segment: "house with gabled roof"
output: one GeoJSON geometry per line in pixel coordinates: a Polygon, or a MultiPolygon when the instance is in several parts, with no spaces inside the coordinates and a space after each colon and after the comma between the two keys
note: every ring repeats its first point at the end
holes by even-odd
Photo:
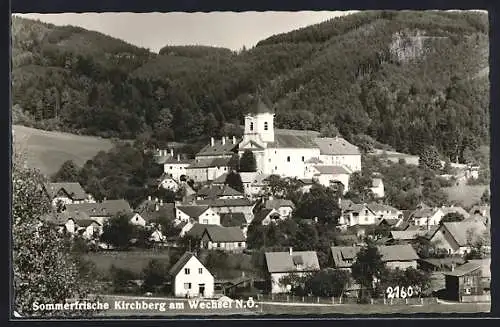
{"type": "Polygon", "coordinates": [[[120,213],[128,214],[132,212],[132,209],[127,201],[123,199],[118,199],[116,200],[105,200],[100,202],[92,203],[87,203],[69,204],[65,205],[65,211],[71,214],[82,212],[85,212],[91,219],[96,220],[99,224],[103,225],[107,220],[116,215],[120,213]]]}
{"type": "MultiPolygon", "coordinates": [[[[157,158],[157,164],[163,165],[164,171],[165,176],[168,176],[178,183],[181,181],[181,176],[187,176],[187,167],[189,167],[193,161],[193,160],[180,155],[174,156],[173,150],[172,148],[170,154],[165,153],[157,158]]],[[[165,152],[167,150],[162,150],[165,152]]]]}
{"type": "Polygon", "coordinates": [[[211,207],[203,205],[177,205],[176,208],[176,223],[185,222],[190,222],[202,224],[211,224],[220,225],[220,217],[218,213],[214,211],[211,207]]]}
{"type": "Polygon", "coordinates": [[[181,182],[177,180],[173,177],[166,173],[163,173],[158,180],[158,188],[161,188],[175,192],[179,189],[180,185],[181,182]]]}
{"type": "Polygon", "coordinates": [[[221,226],[226,227],[242,227],[247,225],[247,222],[245,217],[243,213],[239,212],[234,212],[236,213],[221,213],[220,216],[220,222],[221,226]]]}
{"type": "Polygon", "coordinates": [[[259,223],[263,225],[268,225],[271,223],[276,223],[282,220],[280,213],[275,209],[273,208],[267,209],[269,208],[262,208],[262,209],[258,211],[254,214],[254,218],[253,222],[255,223],[259,223]]]}
{"type": "Polygon", "coordinates": [[[487,300],[491,301],[491,296],[488,294],[489,286],[484,284],[488,284],[483,276],[483,265],[475,262],[468,262],[464,264],[453,269],[453,270],[444,272],[446,289],[446,298],[450,300],[462,302],[475,302],[474,298],[487,300]]]}
{"type": "Polygon", "coordinates": [[[472,221],[462,221],[460,222],[445,222],[440,225],[433,234],[429,236],[429,240],[436,245],[437,248],[446,250],[450,254],[458,254],[462,255],[471,251],[471,244],[484,235],[487,231],[487,227],[482,222],[472,221]]]}
{"type": "Polygon", "coordinates": [[[227,199],[241,199],[245,197],[244,194],[234,189],[228,185],[206,185],[199,190],[196,194],[196,199],[199,200],[227,199]]]}
{"type": "Polygon", "coordinates": [[[210,206],[214,212],[218,213],[219,215],[223,213],[243,213],[246,219],[248,224],[250,224],[254,217],[253,210],[255,203],[246,198],[238,198],[236,199],[212,199],[196,201],[196,204],[210,206]]]}
{"type": "Polygon", "coordinates": [[[239,227],[226,227],[215,225],[206,225],[203,232],[201,236],[201,240],[200,244],[201,248],[209,250],[219,250],[227,252],[239,252],[243,251],[246,247],[246,238],[243,233],[242,229],[239,227]]]}
{"type": "Polygon", "coordinates": [[[349,188],[349,179],[352,172],[350,169],[345,166],[321,165],[317,165],[313,167],[312,174],[312,178],[322,185],[326,187],[337,187],[341,186],[344,194],[348,192],[349,188]]]}
{"type": "Polygon", "coordinates": [[[57,183],[47,183],[43,188],[46,194],[50,199],[54,208],[56,208],[60,205],[70,204],[87,203],[85,202],[91,203],[95,202],[94,198],[84,190],[80,183],[74,182],[59,182],[57,183]]]}
{"type": "Polygon", "coordinates": [[[304,276],[319,271],[320,267],[316,251],[294,251],[291,247],[287,252],[265,252],[266,265],[269,278],[271,282],[271,293],[286,293],[290,290],[280,280],[287,275],[294,274],[298,276],[304,276]]]}
{"type": "Polygon", "coordinates": [[[293,211],[295,207],[294,203],[290,200],[286,199],[282,199],[268,198],[264,203],[264,208],[267,209],[275,209],[280,215],[282,219],[290,218],[292,215],[293,211]]]}
{"type": "MultiPolygon", "coordinates": [[[[380,203],[372,202],[368,204],[367,203],[368,208],[374,212],[379,218],[384,219],[391,219],[395,220],[403,222],[402,221],[403,215],[402,211],[393,207],[389,205],[384,204],[380,203]]],[[[394,226],[397,227],[399,226],[394,226]]]]}
{"type": "Polygon", "coordinates": [[[339,220],[339,224],[343,224],[348,226],[365,225],[376,225],[379,221],[379,217],[369,208],[367,204],[358,204],[350,202],[344,202],[343,206],[341,204],[342,216],[339,220]]]}
{"type": "Polygon", "coordinates": [[[186,169],[187,177],[195,182],[199,183],[210,182],[216,179],[222,175],[229,172],[230,170],[229,164],[231,159],[230,157],[216,158],[197,157],[186,169]]]}
{"type": "Polygon", "coordinates": [[[431,226],[438,225],[445,214],[441,208],[421,208],[423,209],[418,209],[414,211],[411,215],[409,219],[410,223],[417,226],[431,226]]]}
{"type": "Polygon", "coordinates": [[[190,252],[186,252],[181,257],[171,268],[169,272],[172,282],[173,293],[175,297],[189,298],[194,297],[211,298],[214,294],[214,285],[215,279],[211,272],[207,269],[194,253],[190,252]]]}
{"type": "Polygon", "coordinates": [[[476,205],[472,207],[469,213],[470,216],[479,215],[483,216],[484,217],[490,217],[490,206],[488,205],[476,205]]]}

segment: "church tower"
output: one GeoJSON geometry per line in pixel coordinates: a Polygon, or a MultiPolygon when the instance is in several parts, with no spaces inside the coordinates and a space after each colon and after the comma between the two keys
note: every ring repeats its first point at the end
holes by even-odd
{"type": "Polygon", "coordinates": [[[274,118],[275,114],[270,105],[267,104],[265,100],[258,94],[255,98],[252,106],[245,117],[244,139],[252,140],[260,144],[263,143],[269,143],[274,142],[274,118]]]}

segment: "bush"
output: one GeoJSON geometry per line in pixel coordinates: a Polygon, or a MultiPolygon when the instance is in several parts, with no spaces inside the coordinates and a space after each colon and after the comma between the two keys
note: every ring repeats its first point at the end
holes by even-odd
{"type": "Polygon", "coordinates": [[[148,265],[143,271],[144,282],[141,288],[145,291],[150,292],[158,291],[162,286],[163,288],[168,278],[168,274],[169,262],[161,261],[157,259],[151,259],[148,265]]]}
{"type": "Polygon", "coordinates": [[[118,268],[113,265],[110,268],[110,273],[112,284],[113,291],[117,293],[128,293],[132,292],[136,290],[133,281],[137,279],[137,276],[131,271],[126,269],[118,268]]]}

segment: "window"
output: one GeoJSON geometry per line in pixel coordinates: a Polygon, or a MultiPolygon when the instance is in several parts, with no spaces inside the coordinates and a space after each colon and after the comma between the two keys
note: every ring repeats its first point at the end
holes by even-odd
{"type": "Polygon", "coordinates": [[[303,163],[305,160],[304,156],[301,156],[303,157],[301,158],[303,163]]]}
{"type": "Polygon", "coordinates": [[[217,248],[220,248],[221,247],[221,243],[215,243],[217,244],[217,248]]]}
{"type": "Polygon", "coordinates": [[[271,158],[270,159],[269,157],[268,162],[271,162],[271,158]]]}
{"type": "Polygon", "coordinates": [[[238,247],[242,247],[242,243],[240,241],[237,245],[238,247]]]}
{"type": "Polygon", "coordinates": [[[202,274],[203,273],[203,269],[201,268],[199,268],[198,271],[199,274],[202,274]]]}
{"type": "Polygon", "coordinates": [[[365,215],[368,215],[368,210],[365,210],[365,215]]]}
{"type": "Polygon", "coordinates": [[[277,166],[275,166],[274,170],[277,170],[277,166]]]}
{"type": "Polygon", "coordinates": [[[290,156],[287,156],[287,162],[290,162],[290,156]]]}
{"type": "Polygon", "coordinates": [[[189,268],[185,268],[184,270],[186,275],[190,274],[190,269],[189,268]]]}
{"type": "Polygon", "coordinates": [[[208,219],[203,219],[203,224],[208,224],[208,219]]]}
{"type": "Polygon", "coordinates": [[[169,169],[172,170],[173,168],[171,165],[169,169]]]}
{"type": "Polygon", "coordinates": [[[253,131],[254,127],[253,122],[251,122],[250,125],[250,131],[253,131]]]}
{"type": "Polygon", "coordinates": [[[465,288],[464,290],[465,294],[471,294],[471,289],[469,288],[465,288]]]}
{"type": "Polygon", "coordinates": [[[184,289],[191,289],[191,283],[184,283],[184,289]]]}
{"type": "Polygon", "coordinates": [[[267,132],[268,128],[268,122],[264,122],[264,130],[266,130],[267,132]]]}

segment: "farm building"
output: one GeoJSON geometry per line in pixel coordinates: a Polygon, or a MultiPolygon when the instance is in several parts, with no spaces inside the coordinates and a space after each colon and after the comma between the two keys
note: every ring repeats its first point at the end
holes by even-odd
{"type": "Polygon", "coordinates": [[[485,294],[483,279],[482,266],[480,263],[468,262],[448,272],[445,272],[446,297],[450,300],[462,302],[475,302],[483,298],[485,294]]]}

